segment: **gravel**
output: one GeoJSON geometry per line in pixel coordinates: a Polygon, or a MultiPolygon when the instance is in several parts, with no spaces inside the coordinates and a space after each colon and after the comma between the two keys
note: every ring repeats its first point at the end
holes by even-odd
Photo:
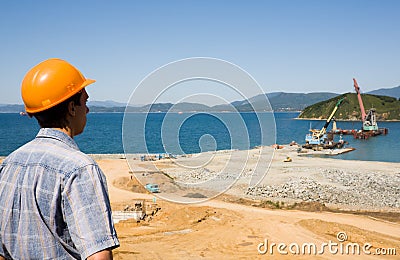
{"type": "Polygon", "coordinates": [[[247,189],[246,195],[254,197],[263,198],[293,199],[311,202],[317,202],[335,204],[342,204],[361,207],[386,208],[386,207],[395,208],[400,208],[400,173],[391,174],[379,172],[349,171],[341,169],[318,169],[321,176],[301,176],[297,178],[292,177],[284,183],[279,185],[263,185],[247,189]]]}

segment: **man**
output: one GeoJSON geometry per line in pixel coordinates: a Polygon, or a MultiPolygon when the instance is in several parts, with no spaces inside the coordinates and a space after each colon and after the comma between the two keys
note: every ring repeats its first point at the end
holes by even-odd
{"type": "Polygon", "coordinates": [[[94,160],[80,151],[73,137],[82,133],[86,124],[86,114],[90,111],[86,105],[88,97],[85,87],[95,81],[86,78],[74,67],[66,61],[58,59],[49,59],[33,67],[26,75],[22,83],[21,91],[26,110],[29,115],[36,118],[41,128],[35,139],[21,147],[9,155],[0,166],[0,259],[112,259],[112,250],[120,245],[113,224],[105,176],[94,160]]]}

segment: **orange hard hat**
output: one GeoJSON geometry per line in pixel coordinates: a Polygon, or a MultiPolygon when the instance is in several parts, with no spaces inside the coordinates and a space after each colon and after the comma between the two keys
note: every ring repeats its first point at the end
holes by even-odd
{"type": "Polygon", "coordinates": [[[95,80],[85,78],[78,69],[64,60],[52,58],[44,61],[35,66],[27,72],[22,82],[21,91],[23,101],[25,105],[26,112],[31,113],[36,113],[50,108],[68,99],[90,84],[94,83],[95,80]]]}

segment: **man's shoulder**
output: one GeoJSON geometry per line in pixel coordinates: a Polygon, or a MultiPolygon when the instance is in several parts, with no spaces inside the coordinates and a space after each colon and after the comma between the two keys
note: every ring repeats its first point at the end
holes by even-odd
{"type": "Polygon", "coordinates": [[[66,154],[60,155],[59,154],[60,160],[64,160],[74,164],[79,165],[82,167],[84,167],[88,165],[95,165],[97,164],[93,158],[81,151],[77,150],[73,151],[70,150],[65,153],[66,154]]]}
{"type": "Polygon", "coordinates": [[[57,171],[57,172],[66,174],[77,169],[93,165],[97,166],[97,163],[88,155],[79,150],[73,149],[70,147],[61,143],[57,142],[38,143],[37,140],[29,142],[16,150],[4,159],[4,164],[14,164],[24,166],[32,166],[36,165],[57,171]]]}
{"type": "Polygon", "coordinates": [[[57,167],[62,171],[68,172],[70,171],[74,171],[78,169],[93,165],[97,167],[97,163],[88,155],[79,150],[64,149],[62,153],[47,153],[46,163],[55,167],[57,167]]]}

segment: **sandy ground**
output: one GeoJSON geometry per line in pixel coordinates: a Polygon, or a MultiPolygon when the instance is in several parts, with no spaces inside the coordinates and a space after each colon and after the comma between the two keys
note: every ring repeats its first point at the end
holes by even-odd
{"type": "MultiPolygon", "coordinates": [[[[379,210],[385,217],[381,218],[378,213],[372,214],[361,212],[354,214],[339,210],[331,211],[325,207],[311,206],[298,207],[297,209],[274,209],[255,207],[260,203],[250,200],[238,199],[239,189],[246,183],[238,181],[234,188],[223,195],[200,203],[190,204],[181,204],[169,202],[157,196],[156,203],[160,209],[156,214],[138,222],[132,219],[118,222],[115,226],[122,245],[114,253],[114,259],[264,259],[269,258],[276,259],[297,257],[295,259],[399,259],[400,251],[400,221],[396,213],[385,215],[390,209],[379,210]],[[360,252],[356,253],[359,246],[360,252]]],[[[138,160],[130,161],[130,168],[124,159],[101,159],[96,159],[107,177],[109,192],[113,210],[121,210],[128,205],[133,205],[136,200],[145,199],[150,205],[155,196],[145,191],[135,178],[131,178],[132,173],[142,176],[147,172],[171,169],[179,170],[173,162],[142,162],[138,160]]],[[[283,175],[292,169],[300,175],[313,174],[322,167],[334,167],[376,169],[381,171],[383,167],[389,171],[398,170],[398,164],[347,161],[298,157],[289,150],[283,150],[275,153],[265,182],[277,183],[288,177],[283,175]],[[282,162],[288,155],[294,159],[290,164],[282,162]],[[309,168],[310,162],[319,166],[309,168]]],[[[150,175],[153,181],[167,182],[155,173],[150,175]]],[[[218,166],[209,164],[207,168],[212,169],[218,166]]]]}

